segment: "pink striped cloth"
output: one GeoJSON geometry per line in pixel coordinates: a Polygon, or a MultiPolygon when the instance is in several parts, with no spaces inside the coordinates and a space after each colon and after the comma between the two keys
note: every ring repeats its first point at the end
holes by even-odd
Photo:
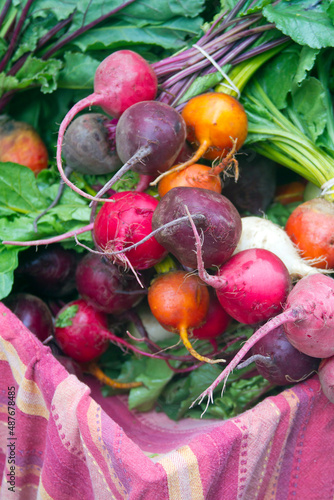
{"type": "Polygon", "coordinates": [[[164,414],[130,412],[127,407],[126,396],[103,398],[98,384],[88,377],[84,383],[55,359],[48,348],[42,345],[9,310],[0,303],[0,416],[0,460],[2,476],[0,499],[45,500],[95,500],[120,499],[143,500],[239,500],[268,499],[334,500],[334,407],[322,394],[317,376],[259,404],[238,417],[226,421],[185,419],[179,422],[170,421],[164,414]]]}

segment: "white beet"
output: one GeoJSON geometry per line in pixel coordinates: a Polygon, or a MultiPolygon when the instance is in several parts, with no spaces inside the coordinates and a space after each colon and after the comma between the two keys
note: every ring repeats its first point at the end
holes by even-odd
{"type": "Polygon", "coordinates": [[[242,217],[242,231],[240,239],[234,253],[237,253],[245,249],[260,248],[268,250],[274,253],[283,261],[289,272],[291,278],[301,278],[312,274],[323,273],[328,273],[328,271],[311,266],[312,262],[307,261],[300,256],[297,248],[291,240],[286,232],[278,225],[267,219],[255,216],[242,217]]]}

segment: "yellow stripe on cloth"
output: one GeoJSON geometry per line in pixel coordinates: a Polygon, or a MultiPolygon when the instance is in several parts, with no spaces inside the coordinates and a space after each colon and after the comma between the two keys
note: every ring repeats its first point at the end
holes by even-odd
{"type": "MultiPolygon", "coordinates": [[[[42,481],[40,481],[39,484],[36,500],[54,500],[46,491],[43,485],[42,481]]],[[[65,500],[65,496],[64,499],[65,500]]]]}
{"type": "Polygon", "coordinates": [[[204,500],[204,496],[197,458],[189,446],[185,446],[160,459],[158,462],[164,469],[167,475],[169,495],[169,500],[204,500]]]}
{"type": "MultiPolygon", "coordinates": [[[[126,490],[116,472],[113,466],[113,462],[106,447],[103,442],[101,415],[101,407],[92,399],[90,403],[88,412],[87,413],[87,421],[89,425],[90,434],[92,439],[100,454],[102,455],[104,463],[107,466],[110,477],[120,496],[124,499],[128,497],[126,490]]],[[[108,493],[108,498],[111,500],[116,499],[109,487],[104,474],[96,461],[84,443],[87,461],[90,465],[89,469],[91,474],[92,484],[96,498],[98,497],[99,492],[106,490],[108,493]]]]}
{"type": "Polygon", "coordinates": [[[14,379],[19,387],[15,402],[16,406],[24,413],[36,416],[41,416],[47,419],[49,418],[49,412],[47,408],[42,394],[37,384],[32,380],[25,378],[27,367],[21,360],[17,352],[11,343],[6,341],[0,337],[0,344],[2,347],[0,350],[0,359],[8,362],[10,365],[14,379]]]}

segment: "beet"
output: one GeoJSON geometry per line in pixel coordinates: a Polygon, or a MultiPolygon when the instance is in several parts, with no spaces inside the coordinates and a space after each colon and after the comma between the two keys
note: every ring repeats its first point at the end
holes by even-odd
{"type": "Polygon", "coordinates": [[[31,294],[25,293],[16,293],[11,295],[4,299],[4,303],[21,321],[42,343],[44,341],[53,334],[53,320],[51,312],[46,303],[40,298],[31,294]]]}
{"type": "MultiPolygon", "coordinates": [[[[205,267],[219,266],[227,260],[234,252],[241,234],[241,219],[239,213],[230,201],[219,193],[200,188],[177,187],[170,190],[160,201],[154,212],[151,225],[154,230],[180,217],[187,215],[185,206],[187,206],[191,216],[200,215],[201,217],[194,217],[195,224],[199,232],[203,234],[203,258],[205,267]]],[[[158,242],[177,258],[182,265],[192,268],[197,267],[195,240],[194,234],[189,219],[164,229],[155,235],[158,242]]]]}
{"type": "Polygon", "coordinates": [[[158,204],[158,200],[152,196],[146,193],[129,191],[124,191],[116,193],[108,199],[113,201],[113,203],[105,203],[98,213],[94,221],[93,236],[96,246],[111,262],[119,264],[124,268],[130,268],[133,270],[141,270],[150,268],[162,260],[167,254],[167,250],[152,236],[147,241],[136,248],[123,253],[126,248],[148,236],[152,231],[152,216],[158,204]],[[115,256],[113,252],[119,252],[115,256]]]}
{"type": "Polygon", "coordinates": [[[142,175],[156,176],[160,173],[169,169],[174,163],[185,143],[186,135],[186,125],[181,115],[172,107],[166,104],[155,101],[143,101],[133,105],[125,111],[117,122],[116,131],[116,149],[118,155],[124,164],[112,178],[97,194],[95,200],[104,193],[130,169],[142,175]]]}
{"type": "Polygon", "coordinates": [[[37,251],[32,247],[22,254],[18,268],[16,270],[16,275],[29,281],[29,287],[33,292],[43,296],[54,297],[63,297],[71,293],[75,290],[75,270],[80,257],[75,251],[66,249],[57,244],[53,244],[46,247],[38,247],[37,251]]]}
{"type": "Polygon", "coordinates": [[[305,379],[316,371],[320,363],[320,359],[312,357],[302,353],[292,346],[290,342],[286,338],[283,325],[281,325],[260,340],[252,347],[251,352],[252,356],[256,354],[255,362],[258,372],[266,379],[273,384],[283,386],[305,379]],[[263,356],[262,360],[258,355],[263,356]]]}
{"type": "Polygon", "coordinates": [[[250,212],[252,214],[262,216],[273,200],[276,187],[276,178],[277,164],[270,160],[252,152],[247,155],[238,155],[238,159],[239,177],[236,183],[233,178],[226,177],[224,180],[223,194],[233,203],[240,213],[250,212]]]}
{"type": "Polygon", "coordinates": [[[67,166],[73,170],[84,174],[99,175],[109,173],[118,169],[122,163],[116,152],[115,138],[110,137],[108,126],[110,122],[110,118],[100,113],[86,113],[76,118],[69,126],[64,136],[63,150],[62,151],[67,166]]]}
{"type": "Polygon", "coordinates": [[[117,315],[135,306],[142,300],[146,293],[141,287],[133,274],[126,272],[118,266],[103,258],[96,254],[88,253],[79,263],[76,270],[76,283],[79,294],[83,298],[97,309],[106,313],[117,315]]]}

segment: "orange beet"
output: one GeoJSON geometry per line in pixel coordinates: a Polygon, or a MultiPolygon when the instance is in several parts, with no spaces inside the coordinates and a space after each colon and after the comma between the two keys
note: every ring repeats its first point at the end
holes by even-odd
{"type": "Polygon", "coordinates": [[[304,259],[315,259],[318,261],[311,264],[315,267],[323,269],[330,269],[334,268],[334,205],[330,202],[322,198],[314,198],[298,206],[291,214],[287,222],[285,229],[290,238],[299,249],[304,259]]]}
{"type": "Polygon", "coordinates": [[[201,355],[193,348],[188,338],[188,330],[199,326],[205,321],[209,306],[210,297],[207,286],[195,275],[191,275],[185,271],[179,270],[160,275],[153,280],[148,292],[148,304],[153,315],[157,320],[165,329],[179,334],[186,348],[193,356],[201,361],[212,363],[218,362],[223,360],[212,360],[201,355]]]}
{"type": "Polygon", "coordinates": [[[229,151],[233,146],[233,140],[237,140],[236,150],[239,150],[247,137],[248,127],[247,117],[244,109],[237,99],[227,94],[214,92],[209,92],[195,97],[190,100],[183,109],[182,114],[187,126],[187,140],[198,147],[197,154],[211,160],[226,156],[229,151]]]}
{"type": "Polygon", "coordinates": [[[214,174],[212,167],[207,166],[195,163],[195,164],[189,166],[183,170],[178,172],[174,172],[169,175],[162,178],[158,185],[158,192],[160,197],[162,197],[172,188],[181,186],[184,187],[197,187],[211,190],[221,194],[222,188],[222,184],[219,175],[214,174]]]}
{"type": "Polygon", "coordinates": [[[32,170],[36,175],[42,170],[47,168],[49,158],[47,148],[36,130],[30,125],[26,123],[13,120],[6,117],[0,120],[0,162],[11,162],[23,165],[32,170]]]}
{"type": "Polygon", "coordinates": [[[245,142],[248,132],[248,122],[246,113],[243,107],[237,99],[227,94],[216,92],[208,92],[194,97],[188,101],[182,111],[182,115],[187,127],[187,140],[194,146],[198,148],[194,155],[188,160],[176,166],[161,174],[152,184],[159,182],[163,177],[168,176],[175,171],[179,171],[195,163],[202,157],[211,160],[222,159],[228,155],[231,150],[238,151],[245,142]]]}

